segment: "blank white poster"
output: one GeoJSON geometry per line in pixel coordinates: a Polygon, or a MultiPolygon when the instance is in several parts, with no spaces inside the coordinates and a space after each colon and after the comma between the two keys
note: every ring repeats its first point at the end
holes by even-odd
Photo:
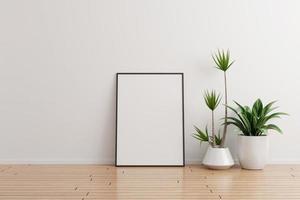
{"type": "Polygon", "coordinates": [[[117,73],[117,99],[116,142],[116,166],[184,166],[184,121],[183,98],[183,73],[117,73]]]}

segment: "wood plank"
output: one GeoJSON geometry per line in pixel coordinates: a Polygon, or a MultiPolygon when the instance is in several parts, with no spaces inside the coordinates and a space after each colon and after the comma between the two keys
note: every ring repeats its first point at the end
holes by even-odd
{"type": "Polygon", "coordinates": [[[68,200],[125,199],[219,199],[300,199],[300,165],[272,165],[268,166],[263,170],[243,170],[237,167],[227,170],[216,171],[203,168],[202,166],[194,165],[183,167],[120,167],[97,165],[0,165],[0,200],[54,200],[68,200]]]}

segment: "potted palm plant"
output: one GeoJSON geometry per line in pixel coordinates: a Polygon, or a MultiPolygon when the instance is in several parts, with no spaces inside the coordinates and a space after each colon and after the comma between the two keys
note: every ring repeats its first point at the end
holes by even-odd
{"type": "Polygon", "coordinates": [[[238,136],[238,157],[242,168],[247,169],[263,169],[267,161],[268,153],[268,140],[267,131],[271,129],[276,131],[282,133],[281,129],[277,125],[269,123],[270,119],[279,118],[283,115],[287,115],[286,113],[280,112],[272,112],[278,107],[272,107],[275,101],[271,102],[264,106],[261,100],[257,99],[251,108],[247,106],[243,106],[236,102],[235,103],[238,107],[238,109],[235,109],[229,106],[226,106],[230,109],[235,113],[237,117],[228,117],[227,125],[233,125],[237,127],[242,133],[238,136]]]}
{"type": "Polygon", "coordinates": [[[214,111],[218,106],[221,100],[219,93],[218,96],[214,90],[210,92],[206,91],[204,95],[204,99],[207,106],[211,111],[211,135],[208,130],[207,125],[204,132],[196,126],[194,126],[196,133],[192,136],[201,142],[208,142],[209,146],[202,162],[206,167],[213,169],[225,169],[229,168],[235,164],[232,158],[231,154],[229,150],[225,145],[225,141],[227,132],[227,120],[228,116],[227,99],[227,80],[226,73],[230,66],[235,62],[230,60],[230,53],[227,49],[226,53],[223,49],[222,51],[218,50],[212,57],[215,64],[216,64],[216,68],[222,71],[224,76],[224,81],[225,105],[224,124],[222,136],[219,130],[218,134],[215,133],[214,116],[214,111]]]}

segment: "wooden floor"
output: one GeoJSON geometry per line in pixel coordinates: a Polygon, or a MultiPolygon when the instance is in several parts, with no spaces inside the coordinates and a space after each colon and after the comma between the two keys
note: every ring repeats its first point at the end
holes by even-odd
{"type": "Polygon", "coordinates": [[[300,199],[300,165],[279,165],[267,166],[265,170],[259,171],[250,171],[237,168],[221,171],[216,171],[205,169],[201,166],[171,167],[122,167],[118,168],[111,166],[87,165],[0,165],[0,199],[6,200],[19,199],[34,200],[38,199],[40,200],[53,199],[57,200],[64,199],[74,200],[109,199],[185,199],[300,199]]]}

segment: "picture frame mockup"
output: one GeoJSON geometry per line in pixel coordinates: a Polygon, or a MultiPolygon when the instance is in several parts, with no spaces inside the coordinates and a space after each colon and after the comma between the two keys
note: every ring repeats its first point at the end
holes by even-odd
{"type": "Polygon", "coordinates": [[[116,132],[115,155],[115,166],[185,166],[184,131],[184,73],[116,73],[116,132]]]}

